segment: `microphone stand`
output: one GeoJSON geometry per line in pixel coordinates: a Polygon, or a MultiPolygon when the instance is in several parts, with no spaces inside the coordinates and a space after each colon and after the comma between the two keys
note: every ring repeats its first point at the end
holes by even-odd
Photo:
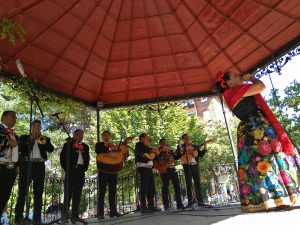
{"type": "MultiPolygon", "coordinates": [[[[29,219],[29,212],[30,208],[29,195],[28,197],[29,191],[29,187],[31,176],[31,171],[32,163],[30,160],[30,155],[33,144],[31,137],[32,130],[31,128],[33,120],[33,104],[35,103],[39,110],[42,117],[44,117],[43,111],[39,103],[39,100],[34,91],[31,83],[29,83],[29,87],[30,91],[26,91],[27,95],[28,94],[30,102],[30,114],[29,129],[29,133],[27,141],[27,169],[26,173],[27,175],[26,180],[25,208],[26,208],[24,222],[23,220],[23,224],[26,224],[30,222],[29,219]]],[[[26,159],[22,159],[24,160],[23,163],[25,164],[26,159]]]]}
{"type": "MultiPolygon", "coordinates": [[[[54,114],[53,116],[57,118],[58,122],[58,124],[62,127],[64,131],[67,135],[68,136],[67,141],[67,162],[65,174],[65,188],[64,193],[66,201],[66,202],[62,203],[64,204],[64,209],[65,209],[62,216],[60,220],[67,219],[69,219],[69,181],[70,163],[70,155],[72,138],[71,138],[70,134],[66,128],[63,122],[59,116],[59,114],[54,114]]],[[[52,224],[56,222],[54,221],[52,221],[52,222],[48,224],[52,224]]]]}

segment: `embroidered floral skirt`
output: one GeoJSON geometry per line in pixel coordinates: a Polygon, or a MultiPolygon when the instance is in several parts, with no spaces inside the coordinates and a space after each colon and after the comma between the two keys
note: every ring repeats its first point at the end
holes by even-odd
{"type": "Polygon", "coordinates": [[[299,168],[300,162],[299,155],[291,156],[284,153],[280,143],[277,138],[275,130],[272,127],[267,119],[260,113],[258,115],[250,116],[246,122],[241,122],[238,127],[238,174],[242,211],[247,212],[267,211],[278,208],[278,209],[293,205],[297,198],[299,191],[300,172],[299,168]]]}

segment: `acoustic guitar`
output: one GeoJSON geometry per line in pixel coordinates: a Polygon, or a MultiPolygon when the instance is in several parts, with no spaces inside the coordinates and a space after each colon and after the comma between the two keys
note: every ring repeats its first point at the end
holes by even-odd
{"type": "Polygon", "coordinates": [[[97,162],[101,165],[102,169],[101,170],[108,173],[117,173],[122,170],[124,161],[127,157],[128,155],[128,151],[129,147],[126,145],[135,137],[127,137],[124,142],[120,142],[120,144],[118,145],[109,144],[109,148],[112,150],[110,151],[111,152],[98,154],[96,158],[97,162]]]}
{"type": "Polygon", "coordinates": [[[166,171],[174,162],[174,153],[169,150],[169,148],[165,147],[160,150],[162,152],[164,152],[163,158],[161,158],[153,160],[153,164],[154,168],[158,170],[159,173],[162,173],[166,171]]]}
{"type": "MultiPolygon", "coordinates": [[[[192,162],[193,158],[196,158],[198,156],[199,152],[195,150],[192,144],[191,144],[187,146],[186,147],[184,150],[180,144],[180,150],[182,155],[180,159],[181,159],[182,164],[190,164],[188,163],[192,162]]],[[[212,142],[212,140],[208,140],[197,146],[199,149],[202,145],[203,146],[212,142]]],[[[202,157],[204,157],[205,153],[204,153],[202,157]]]]}

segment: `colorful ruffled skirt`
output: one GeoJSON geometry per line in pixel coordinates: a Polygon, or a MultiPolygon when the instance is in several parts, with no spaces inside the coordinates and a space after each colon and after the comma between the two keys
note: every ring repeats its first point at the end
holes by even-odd
{"type": "Polygon", "coordinates": [[[263,114],[259,112],[257,115],[249,116],[247,120],[240,123],[237,130],[238,142],[238,176],[240,191],[241,206],[243,212],[254,212],[281,209],[294,204],[300,191],[299,187],[300,177],[300,159],[298,154],[293,156],[285,154],[279,141],[276,136],[276,132],[263,114]]]}

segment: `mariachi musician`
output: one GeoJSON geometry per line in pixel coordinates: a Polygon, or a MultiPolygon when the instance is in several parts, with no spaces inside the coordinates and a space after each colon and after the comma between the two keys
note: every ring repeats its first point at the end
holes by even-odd
{"type": "Polygon", "coordinates": [[[60,155],[60,163],[65,172],[64,198],[64,202],[63,207],[64,207],[62,219],[62,223],[68,223],[69,217],[71,221],[74,225],[77,221],[86,224],[86,223],[83,219],[79,218],[79,212],[80,200],[85,179],[85,173],[88,169],[90,159],[89,152],[89,146],[83,142],[84,131],[80,129],[76,129],[73,133],[73,137],[71,141],[67,141],[64,145],[60,155]],[[69,206],[72,198],[72,209],[71,218],[69,215],[69,206]]]}
{"type": "Polygon", "coordinates": [[[17,175],[19,171],[19,167],[17,164],[19,154],[18,147],[16,139],[16,135],[13,129],[12,129],[16,123],[16,113],[13,111],[4,111],[1,116],[0,133],[0,213],[2,213],[8,201],[17,175]]]}
{"type": "Polygon", "coordinates": [[[31,125],[31,135],[20,135],[20,143],[19,145],[21,154],[20,159],[21,163],[20,170],[19,184],[18,195],[17,201],[15,209],[15,223],[19,224],[23,218],[23,214],[25,202],[25,198],[27,194],[30,183],[33,181],[34,206],[33,223],[36,224],[41,224],[42,197],[44,188],[45,170],[45,164],[44,162],[48,159],[47,154],[53,152],[54,148],[49,138],[41,134],[41,120],[34,120],[31,125]]]}
{"type": "Polygon", "coordinates": [[[188,206],[186,207],[191,207],[193,204],[194,198],[193,200],[192,183],[192,178],[194,182],[194,183],[196,198],[198,206],[205,206],[202,195],[200,183],[200,175],[198,165],[199,160],[204,156],[207,150],[207,144],[211,141],[204,142],[204,149],[200,152],[199,146],[195,145],[190,142],[190,138],[187,134],[183,134],[182,137],[183,144],[178,145],[176,152],[177,155],[179,155],[181,160],[184,171],[188,198],[188,206]]]}
{"type": "Polygon", "coordinates": [[[176,199],[177,209],[184,209],[182,202],[180,190],[180,187],[178,174],[175,168],[175,164],[174,161],[180,159],[180,155],[175,154],[168,146],[165,138],[163,138],[159,140],[159,146],[160,144],[159,150],[160,152],[157,158],[153,161],[154,163],[154,167],[159,171],[161,178],[163,186],[162,187],[162,196],[164,208],[166,210],[168,210],[169,206],[169,198],[168,189],[170,181],[171,180],[174,187],[176,199]]]}
{"type": "Polygon", "coordinates": [[[135,158],[137,165],[137,170],[140,177],[140,196],[141,210],[141,214],[145,214],[158,212],[162,210],[155,208],[154,203],[155,185],[153,171],[153,160],[159,155],[159,150],[155,147],[149,147],[150,137],[146,133],[142,133],[139,137],[139,141],[135,147],[135,158]],[[148,208],[146,205],[146,198],[147,196],[148,208]]]}
{"type": "Polygon", "coordinates": [[[128,157],[128,151],[127,142],[133,138],[128,138],[123,142],[118,145],[113,145],[115,144],[110,143],[111,137],[111,133],[108,131],[104,131],[102,134],[102,138],[103,142],[98,142],[95,147],[95,152],[97,153],[97,157],[98,179],[99,185],[98,208],[98,219],[104,219],[104,202],[106,187],[108,184],[109,193],[110,217],[118,217],[121,215],[117,212],[116,203],[116,196],[117,180],[118,172],[122,169],[123,161],[128,157]]]}

